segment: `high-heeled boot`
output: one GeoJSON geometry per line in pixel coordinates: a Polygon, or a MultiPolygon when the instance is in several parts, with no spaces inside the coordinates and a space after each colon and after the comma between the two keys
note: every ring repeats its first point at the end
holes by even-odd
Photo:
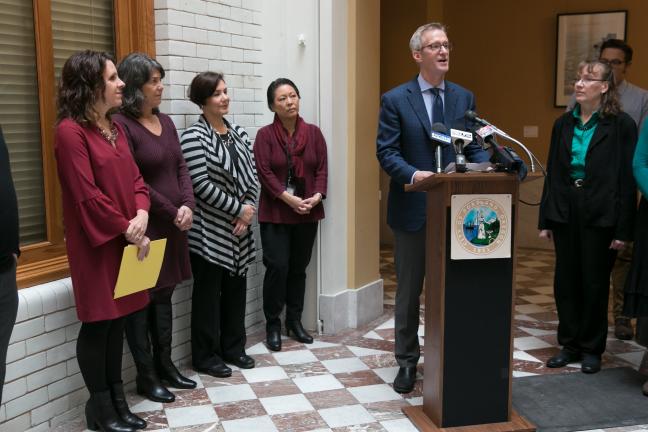
{"type": "Polygon", "coordinates": [[[172,305],[164,303],[154,303],[148,306],[152,308],[151,320],[152,340],[156,371],[161,379],[173,387],[183,389],[195,389],[198,383],[182,375],[173,363],[171,359],[172,329],[172,305]]]}
{"type": "Polygon", "coordinates": [[[282,345],[281,333],[279,328],[274,328],[266,330],[266,343],[268,348],[273,351],[281,351],[282,345]]]}
{"type": "Polygon", "coordinates": [[[301,321],[287,321],[286,323],[287,335],[290,336],[291,331],[293,334],[295,339],[300,342],[307,344],[313,343],[313,337],[308,333],[306,331],[303,327],[301,321]]]}
{"type": "Polygon", "coordinates": [[[87,427],[90,431],[117,432],[136,432],[136,429],[123,421],[117,413],[112,401],[110,389],[106,391],[91,393],[90,398],[86,404],[85,411],[87,427]]]}
{"type": "Polygon", "coordinates": [[[111,395],[114,407],[121,420],[136,429],[145,429],[147,426],[147,422],[130,411],[124,392],[122,383],[113,383],[111,386],[111,395]]]}
{"type": "Polygon", "coordinates": [[[137,389],[137,393],[155,402],[170,403],[175,400],[175,395],[168,390],[162,383],[155,370],[149,339],[148,308],[145,308],[126,317],[125,322],[125,332],[130,350],[134,359],[137,371],[136,383],[137,389]]]}

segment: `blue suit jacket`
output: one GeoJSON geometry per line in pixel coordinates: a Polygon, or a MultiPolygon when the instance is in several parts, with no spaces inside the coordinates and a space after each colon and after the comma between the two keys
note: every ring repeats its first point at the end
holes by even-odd
{"type": "MultiPolygon", "coordinates": [[[[409,184],[416,170],[434,171],[436,166],[435,155],[435,145],[430,138],[431,126],[416,76],[412,81],[403,84],[389,91],[382,96],[377,139],[377,156],[380,164],[391,178],[388,202],[387,223],[394,229],[404,231],[418,231],[425,225],[426,215],[426,194],[422,192],[404,192],[404,185],[409,184]]],[[[464,119],[465,110],[475,110],[475,99],[473,94],[466,89],[449,81],[445,81],[444,113],[445,127],[466,130],[473,128],[473,124],[464,119]]],[[[489,160],[489,155],[474,141],[463,148],[468,160],[472,162],[483,162],[489,160]]],[[[454,146],[448,145],[443,147],[442,160],[443,167],[455,160],[454,146]]]]}

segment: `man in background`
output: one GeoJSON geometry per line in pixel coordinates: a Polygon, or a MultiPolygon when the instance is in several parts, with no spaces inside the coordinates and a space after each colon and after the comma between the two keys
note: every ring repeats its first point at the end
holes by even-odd
{"type": "Polygon", "coordinates": [[[6,368],[6,359],[9,342],[17,314],[18,302],[16,279],[16,266],[19,253],[18,224],[18,212],[16,195],[11,175],[8,150],[3,137],[2,129],[0,127],[0,404],[2,400],[2,390],[4,383],[6,368]]]}

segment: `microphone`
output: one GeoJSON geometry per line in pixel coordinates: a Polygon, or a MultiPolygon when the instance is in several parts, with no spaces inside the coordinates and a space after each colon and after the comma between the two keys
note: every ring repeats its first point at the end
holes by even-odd
{"type": "Polygon", "coordinates": [[[490,147],[494,147],[498,145],[495,138],[496,132],[492,126],[488,125],[481,128],[475,130],[475,134],[482,140],[479,140],[483,149],[486,150],[490,147]]]}
{"type": "Polygon", "coordinates": [[[431,139],[437,142],[436,153],[436,173],[442,173],[442,146],[452,144],[452,139],[448,134],[448,130],[444,124],[437,122],[432,125],[431,139]]]}
{"type": "Polygon", "coordinates": [[[500,171],[512,171],[519,172],[521,165],[521,160],[511,151],[505,147],[500,146],[495,139],[495,129],[489,125],[476,130],[477,135],[482,138],[484,144],[482,146],[485,150],[489,147],[493,149],[492,159],[500,171]]]}
{"type": "Polygon", "coordinates": [[[475,112],[471,110],[467,110],[464,115],[465,118],[476,123],[477,123],[482,126],[493,126],[487,121],[477,116],[475,112]]]}
{"type": "Polygon", "coordinates": [[[452,142],[455,148],[456,153],[456,157],[455,166],[456,171],[461,173],[466,172],[466,159],[463,153],[463,149],[464,145],[472,141],[472,133],[456,129],[451,129],[450,132],[452,142]]]}

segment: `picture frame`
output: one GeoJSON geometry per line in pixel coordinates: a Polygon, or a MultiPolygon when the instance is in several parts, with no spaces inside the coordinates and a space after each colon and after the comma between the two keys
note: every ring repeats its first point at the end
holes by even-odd
{"type": "Polygon", "coordinates": [[[570,102],[573,91],[573,80],[576,75],[578,65],[581,61],[594,59],[598,58],[601,44],[608,39],[617,39],[626,40],[627,10],[617,10],[601,12],[557,14],[556,62],[555,79],[555,94],[554,103],[555,107],[566,107],[570,102]]]}

